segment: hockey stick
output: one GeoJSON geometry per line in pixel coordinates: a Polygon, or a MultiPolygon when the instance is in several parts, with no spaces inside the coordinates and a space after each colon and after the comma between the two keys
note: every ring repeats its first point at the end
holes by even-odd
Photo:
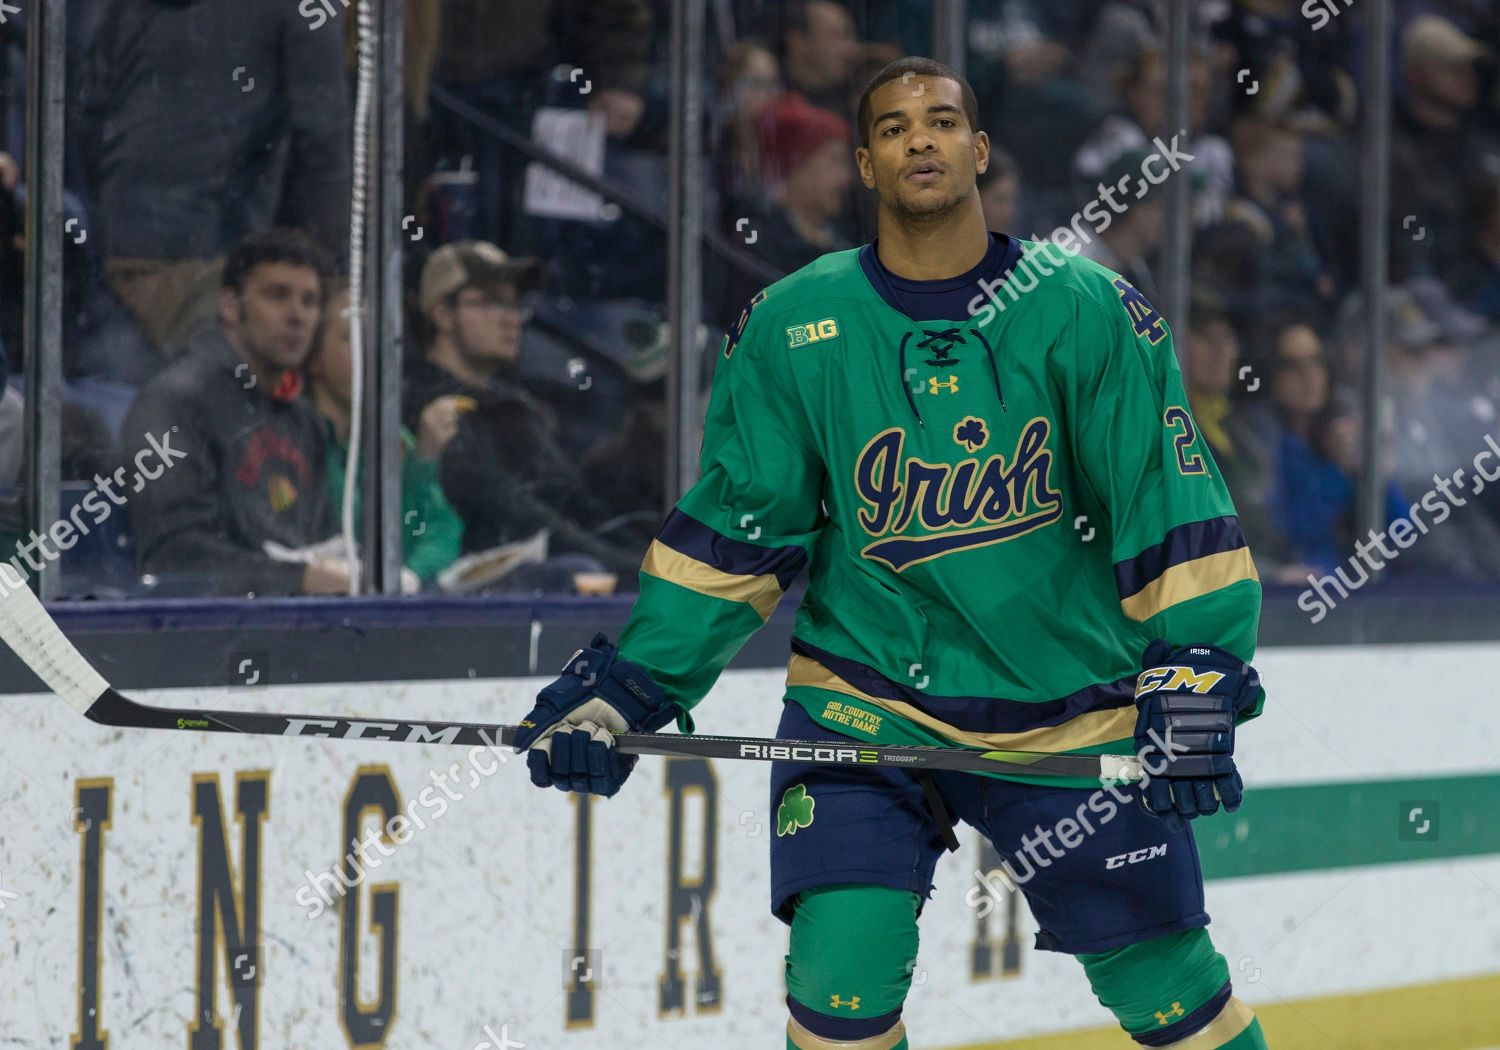
{"type": "MultiPolygon", "coordinates": [[[[0,637],[54,693],[77,711],[98,724],[118,727],[462,745],[509,746],[518,728],[510,725],[436,721],[412,721],[163,708],[137,703],[114,689],[70,642],[33,593],[9,565],[0,565],[0,637]]],[[[957,748],[882,745],[670,734],[620,734],[615,745],[626,754],[772,761],[789,760],[819,765],[856,765],[1107,780],[1140,780],[1140,762],[1135,756],[1103,755],[1090,756],[1017,751],[980,751],[957,748]]]]}

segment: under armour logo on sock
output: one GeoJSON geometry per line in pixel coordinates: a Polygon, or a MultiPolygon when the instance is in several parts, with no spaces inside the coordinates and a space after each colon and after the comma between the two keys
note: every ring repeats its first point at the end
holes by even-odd
{"type": "Polygon", "coordinates": [[[843,1006],[847,1006],[853,1011],[859,1010],[860,997],[856,995],[847,1000],[843,1000],[838,994],[833,994],[830,998],[831,1008],[837,1009],[843,1006]]]}
{"type": "Polygon", "coordinates": [[[1179,1002],[1174,1001],[1171,1006],[1171,1010],[1167,1012],[1156,1011],[1155,1015],[1160,1026],[1166,1025],[1173,1019],[1184,1016],[1184,1011],[1179,1002]]]}

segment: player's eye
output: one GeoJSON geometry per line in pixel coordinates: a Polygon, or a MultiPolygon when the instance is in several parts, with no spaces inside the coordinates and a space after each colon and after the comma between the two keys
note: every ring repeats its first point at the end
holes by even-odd
{"type": "Polygon", "coordinates": [[[939,126],[945,128],[955,127],[956,123],[950,118],[941,118],[934,122],[939,126]]]}
{"type": "Polygon", "coordinates": [[[882,130],[881,135],[886,137],[890,137],[893,131],[899,133],[902,129],[900,125],[889,125],[884,129],[882,130]]]}

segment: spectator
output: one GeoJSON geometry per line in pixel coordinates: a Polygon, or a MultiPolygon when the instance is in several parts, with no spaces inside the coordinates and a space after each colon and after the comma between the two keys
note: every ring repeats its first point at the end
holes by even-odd
{"type": "Polygon", "coordinates": [[[346,249],[349,214],[350,124],[338,33],[314,33],[294,5],[220,0],[113,2],[92,41],[79,92],[86,180],[93,196],[94,228],[90,231],[103,254],[105,279],[157,349],[171,356],[181,350],[196,325],[212,326],[225,249],[243,236],[276,224],[307,229],[336,257],[346,249]]]}
{"type": "Polygon", "coordinates": [[[1280,425],[1291,435],[1310,445],[1314,423],[1327,407],[1332,395],[1332,376],[1320,335],[1310,323],[1290,314],[1274,332],[1272,346],[1272,396],[1280,425]]]}
{"type": "Polygon", "coordinates": [[[1049,230],[1066,221],[1076,208],[1071,161],[1081,143],[1102,114],[1103,105],[1080,82],[1070,42],[1078,38],[1080,9],[1089,5],[1051,3],[1046,0],[973,0],[965,10],[968,73],[982,113],[1000,114],[990,129],[992,143],[1025,162],[1027,218],[1038,230],[1049,230]]]}
{"type": "Polygon", "coordinates": [[[736,232],[735,225],[742,218],[752,217],[763,210],[764,165],[761,154],[759,130],[766,109],[781,92],[779,67],[772,51],[757,39],[739,41],[727,54],[720,68],[718,116],[714,150],[715,179],[720,201],[720,228],[726,232],[736,232]]]}
{"type": "Polygon", "coordinates": [[[786,7],[781,37],[782,67],[789,89],[799,93],[811,104],[848,120],[852,119],[851,91],[856,65],[860,56],[860,45],[853,18],[845,4],[831,0],[790,0],[786,7]]]}
{"type": "MultiPolygon", "coordinates": [[[[1394,393],[1412,384],[1425,386],[1428,380],[1426,367],[1427,349],[1442,340],[1442,331],[1423,310],[1409,291],[1401,287],[1389,287],[1385,293],[1385,342],[1384,349],[1388,391],[1394,393]]],[[[1342,355],[1338,362],[1337,377],[1340,385],[1353,390],[1360,382],[1362,362],[1366,352],[1365,304],[1362,293],[1354,292],[1345,299],[1338,312],[1338,332],[1342,346],[1342,355]]]]}
{"type": "MultiPolygon", "coordinates": [[[[1277,576],[1289,583],[1308,573],[1326,575],[1353,553],[1358,467],[1358,417],[1333,403],[1330,371],[1319,334],[1308,324],[1292,321],[1275,333],[1272,390],[1277,431],[1273,447],[1274,478],[1267,501],[1270,518],[1294,563],[1277,576]]],[[[1391,482],[1385,493],[1385,521],[1391,520],[1406,510],[1399,492],[1391,482]]]]}
{"type": "MultiPolygon", "coordinates": [[[[1394,445],[1386,473],[1398,491],[1418,497],[1465,465],[1483,448],[1482,437],[1489,425],[1473,413],[1481,403],[1492,413],[1483,389],[1466,369],[1465,354],[1448,342],[1448,336],[1462,333],[1462,320],[1447,316],[1442,324],[1429,315],[1409,288],[1396,286],[1386,290],[1385,357],[1387,404],[1394,445]]],[[[1401,557],[1404,568],[1449,576],[1479,578],[1500,575],[1500,529],[1482,508],[1460,508],[1401,557]]],[[[1345,343],[1346,361],[1352,366],[1363,349],[1365,337],[1362,298],[1352,294],[1341,309],[1341,334],[1345,343]]],[[[1423,289],[1424,296],[1432,299],[1431,289],[1423,289]]]]}
{"type": "Polygon", "coordinates": [[[794,271],[824,253],[849,246],[840,236],[836,221],[843,212],[854,177],[852,158],[852,128],[843,119],[814,106],[796,93],[787,93],[768,106],[761,125],[761,146],[767,172],[768,195],[772,205],[757,250],[760,256],[786,272],[794,271]]]}
{"type": "MultiPolygon", "coordinates": [[[[434,83],[522,135],[531,136],[537,111],[544,106],[582,107],[602,117],[607,138],[619,141],[640,131],[647,112],[646,99],[653,34],[653,4],[645,0],[443,0],[434,83]],[[586,78],[589,94],[579,94],[586,78]]],[[[529,158],[477,128],[468,118],[440,108],[431,119],[431,155],[442,169],[466,169],[465,158],[472,158],[478,181],[474,213],[468,229],[449,239],[460,240],[480,237],[512,243],[517,237],[538,237],[525,220],[524,197],[529,158]]]]}
{"type": "Polygon", "coordinates": [[[1161,241],[1164,218],[1164,194],[1157,190],[1146,191],[1143,196],[1135,196],[1144,183],[1140,176],[1142,163],[1150,156],[1149,151],[1139,150],[1121,155],[1106,174],[1105,186],[1126,188],[1118,196],[1127,207],[1099,230],[1098,234],[1084,244],[1081,254],[1118,273],[1150,300],[1157,300],[1158,290],[1150,263],[1161,241]]]}
{"type": "Polygon", "coordinates": [[[1222,75],[1237,79],[1242,89],[1229,92],[1236,115],[1257,115],[1267,119],[1290,122],[1307,131],[1328,131],[1352,127],[1358,112],[1358,94],[1348,70],[1353,35],[1350,17],[1332,17],[1327,9],[1348,7],[1309,0],[1235,0],[1227,15],[1213,26],[1210,33],[1223,49],[1222,75]],[[1246,90],[1253,83],[1255,91],[1246,90]]]}
{"type": "Polygon", "coordinates": [[[1217,302],[1199,293],[1190,306],[1185,347],[1186,368],[1185,381],[1193,417],[1234,500],[1249,545],[1260,563],[1280,560],[1274,533],[1264,511],[1272,476],[1269,450],[1264,433],[1256,433],[1251,419],[1232,399],[1240,373],[1240,343],[1226,313],[1217,302]]]}
{"type": "Polygon", "coordinates": [[[217,327],[202,331],[196,346],[143,387],[129,410],[123,430],[127,456],[165,441],[182,456],[170,469],[129,496],[139,569],[147,573],[192,574],[195,592],[209,594],[331,594],[347,592],[349,582],[343,564],[315,561],[308,564],[272,560],[263,550],[267,540],[295,550],[322,541],[337,531],[327,496],[325,444],[321,419],[302,395],[302,369],[316,336],[330,267],[325,251],[300,231],[274,229],[247,237],[226,256],[217,327]]]}
{"type": "Polygon", "coordinates": [[[1435,15],[1421,15],[1408,23],[1402,37],[1403,71],[1408,94],[1394,114],[1391,142],[1392,273],[1396,280],[1427,273],[1451,280],[1459,275],[1469,219],[1463,208],[1486,175],[1500,169],[1500,145],[1476,125],[1475,112],[1479,99],[1479,78],[1474,64],[1487,51],[1450,22],[1435,15]],[[1421,226],[1421,239],[1413,225],[1421,226]]]}
{"type": "Polygon", "coordinates": [[[1018,235],[1023,234],[1018,219],[1021,188],[1020,170],[1014,158],[1003,150],[991,149],[987,170],[978,177],[978,187],[987,230],[1018,235]]]}
{"type": "Polygon", "coordinates": [[[641,551],[648,547],[660,525],[663,507],[668,503],[664,485],[662,451],[667,445],[666,376],[669,359],[669,326],[665,322],[655,326],[654,339],[648,340],[643,330],[639,340],[631,340],[633,349],[624,369],[634,391],[634,398],[619,425],[592,443],[579,462],[586,486],[603,506],[609,507],[622,523],[621,539],[629,535],[641,551]]]}
{"type": "MultiPolygon", "coordinates": [[[[417,211],[420,183],[431,173],[433,165],[428,156],[432,136],[427,125],[431,112],[431,81],[438,56],[444,0],[402,0],[402,97],[404,102],[403,171],[410,211],[417,211]]],[[[351,80],[358,75],[358,0],[350,0],[349,6],[343,10],[345,70],[351,80]]]]}
{"type": "Polygon", "coordinates": [[[482,551],[550,530],[550,552],[573,557],[566,567],[634,574],[644,552],[590,531],[606,524],[611,515],[581,481],[573,460],[558,446],[556,413],[513,381],[526,314],[520,303],[522,292],[539,282],[539,266],[534,259],[514,259],[487,242],[461,242],[440,247],[429,259],[421,276],[420,303],[432,331],[425,357],[408,378],[405,416],[408,427],[416,427],[435,400],[441,404],[432,428],[453,434],[441,452],[440,475],[445,493],[464,522],[464,551],[482,551]]]}
{"type": "MultiPolygon", "coordinates": [[[[1154,149],[1153,139],[1169,142],[1183,130],[1168,127],[1166,110],[1168,79],[1168,58],[1162,49],[1154,45],[1142,48],[1119,73],[1119,93],[1123,107],[1101,119],[1074,156],[1074,171],[1080,197],[1087,200],[1096,194],[1098,185],[1123,154],[1154,149]]],[[[1192,172],[1199,181],[1193,202],[1194,225],[1201,227],[1220,218],[1233,187],[1234,153],[1223,137],[1205,129],[1213,94],[1210,67],[1204,55],[1194,54],[1189,64],[1189,122],[1191,133],[1192,172]]]]}
{"type": "Polygon", "coordinates": [[[1500,322],[1500,176],[1491,175],[1473,188],[1466,211],[1466,235],[1461,251],[1450,272],[1453,290],[1464,306],[1493,322],[1500,322]]]}
{"type": "MultiPolygon", "coordinates": [[[[98,377],[138,386],[161,368],[161,357],[123,307],[98,281],[96,265],[86,238],[66,236],[62,246],[62,367],[65,378],[98,377]]],[[[24,268],[26,249],[24,207],[27,188],[22,182],[19,164],[8,154],[0,153],[0,353],[8,354],[7,367],[17,372],[23,371],[24,268]]],[[[90,228],[89,214],[76,196],[64,189],[63,214],[58,224],[66,230],[90,228]]]]}
{"type": "MultiPolygon", "coordinates": [[[[1289,546],[1302,565],[1286,569],[1282,582],[1295,582],[1301,576],[1327,575],[1348,560],[1363,576],[1365,571],[1353,558],[1355,537],[1361,538],[1356,515],[1357,479],[1360,471],[1361,427],[1357,412],[1329,404],[1309,419],[1305,437],[1287,431],[1278,450],[1276,484],[1271,495],[1271,510],[1289,546]]],[[[1384,491],[1383,520],[1387,524],[1406,513],[1407,505],[1394,481],[1388,481],[1384,491]]],[[[1294,376],[1303,370],[1294,367],[1287,375],[1294,376]]]]}
{"type": "Polygon", "coordinates": [[[528,130],[530,115],[552,70],[561,62],[579,69],[591,81],[587,108],[604,116],[608,136],[622,138],[634,131],[642,117],[652,31],[652,9],[647,0],[610,0],[588,3],[578,0],[449,0],[444,4],[436,78],[528,130]]]}
{"type": "MultiPolygon", "coordinates": [[[[411,592],[435,581],[439,573],[456,559],[461,547],[462,522],[442,492],[436,465],[453,424],[440,399],[428,405],[420,417],[417,436],[403,426],[400,431],[402,451],[401,503],[403,572],[403,591],[411,592]]],[[[348,285],[342,282],[329,292],[319,339],[306,367],[311,401],[325,420],[329,498],[335,520],[340,520],[343,505],[351,414],[352,381],[348,285]]],[[[360,521],[362,477],[356,474],[354,518],[360,521]]]]}
{"type": "Polygon", "coordinates": [[[1263,310],[1301,309],[1318,311],[1326,309],[1336,290],[1310,234],[1302,192],[1303,157],[1301,133],[1289,124],[1244,116],[1236,121],[1231,131],[1237,167],[1236,196],[1227,207],[1223,221],[1205,231],[1206,267],[1224,273],[1239,272],[1245,280],[1236,291],[1252,308],[1263,310]],[[1234,263],[1225,260],[1230,253],[1247,256],[1234,263]]]}
{"type": "MultiPolygon", "coordinates": [[[[1072,50],[1076,56],[1080,80],[1093,97],[1118,104],[1119,75],[1144,49],[1158,48],[1167,35],[1167,6],[1158,0],[1094,0],[1089,4],[1080,6],[1072,50]]],[[[1191,47],[1206,49],[1213,20],[1221,15],[1222,7],[1214,4],[1196,4],[1189,7],[1189,43],[1191,47]]]]}

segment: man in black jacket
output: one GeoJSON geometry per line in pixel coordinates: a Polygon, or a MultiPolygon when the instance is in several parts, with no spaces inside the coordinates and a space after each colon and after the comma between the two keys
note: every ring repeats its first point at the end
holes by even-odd
{"type": "Polygon", "coordinates": [[[125,420],[126,454],[150,435],[170,432],[172,445],[185,455],[173,468],[130,495],[130,510],[140,570],[195,579],[192,591],[205,594],[330,594],[347,592],[348,579],[340,563],[275,561],[264,552],[265,540],[295,549],[324,540],[337,531],[327,496],[325,449],[321,419],[302,393],[302,368],[318,330],[330,268],[325,253],[303,233],[274,228],[243,240],[227,257],[218,308],[219,324],[188,355],[159,374],[140,391],[125,420]]]}
{"type": "Polygon", "coordinates": [[[445,416],[432,424],[451,434],[440,459],[440,477],[448,499],[463,519],[465,552],[480,551],[528,537],[544,527],[550,531],[549,552],[582,556],[574,568],[603,568],[632,579],[644,553],[644,547],[615,540],[598,532],[619,510],[604,506],[585,485],[576,462],[558,445],[556,412],[511,379],[520,352],[525,310],[520,304],[521,293],[539,281],[537,261],[511,258],[492,243],[471,241],[448,244],[434,252],[423,269],[419,296],[432,331],[425,357],[407,377],[405,420],[413,429],[424,412],[445,416]]]}
{"type": "Polygon", "coordinates": [[[211,326],[224,253],[245,235],[277,225],[306,229],[337,258],[348,239],[351,124],[344,75],[341,25],[314,31],[295,3],[235,0],[107,0],[82,68],[78,100],[85,175],[92,208],[90,238],[103,254],[106,280],[158,350],[175,357],[199,325],[211,326]]]}

